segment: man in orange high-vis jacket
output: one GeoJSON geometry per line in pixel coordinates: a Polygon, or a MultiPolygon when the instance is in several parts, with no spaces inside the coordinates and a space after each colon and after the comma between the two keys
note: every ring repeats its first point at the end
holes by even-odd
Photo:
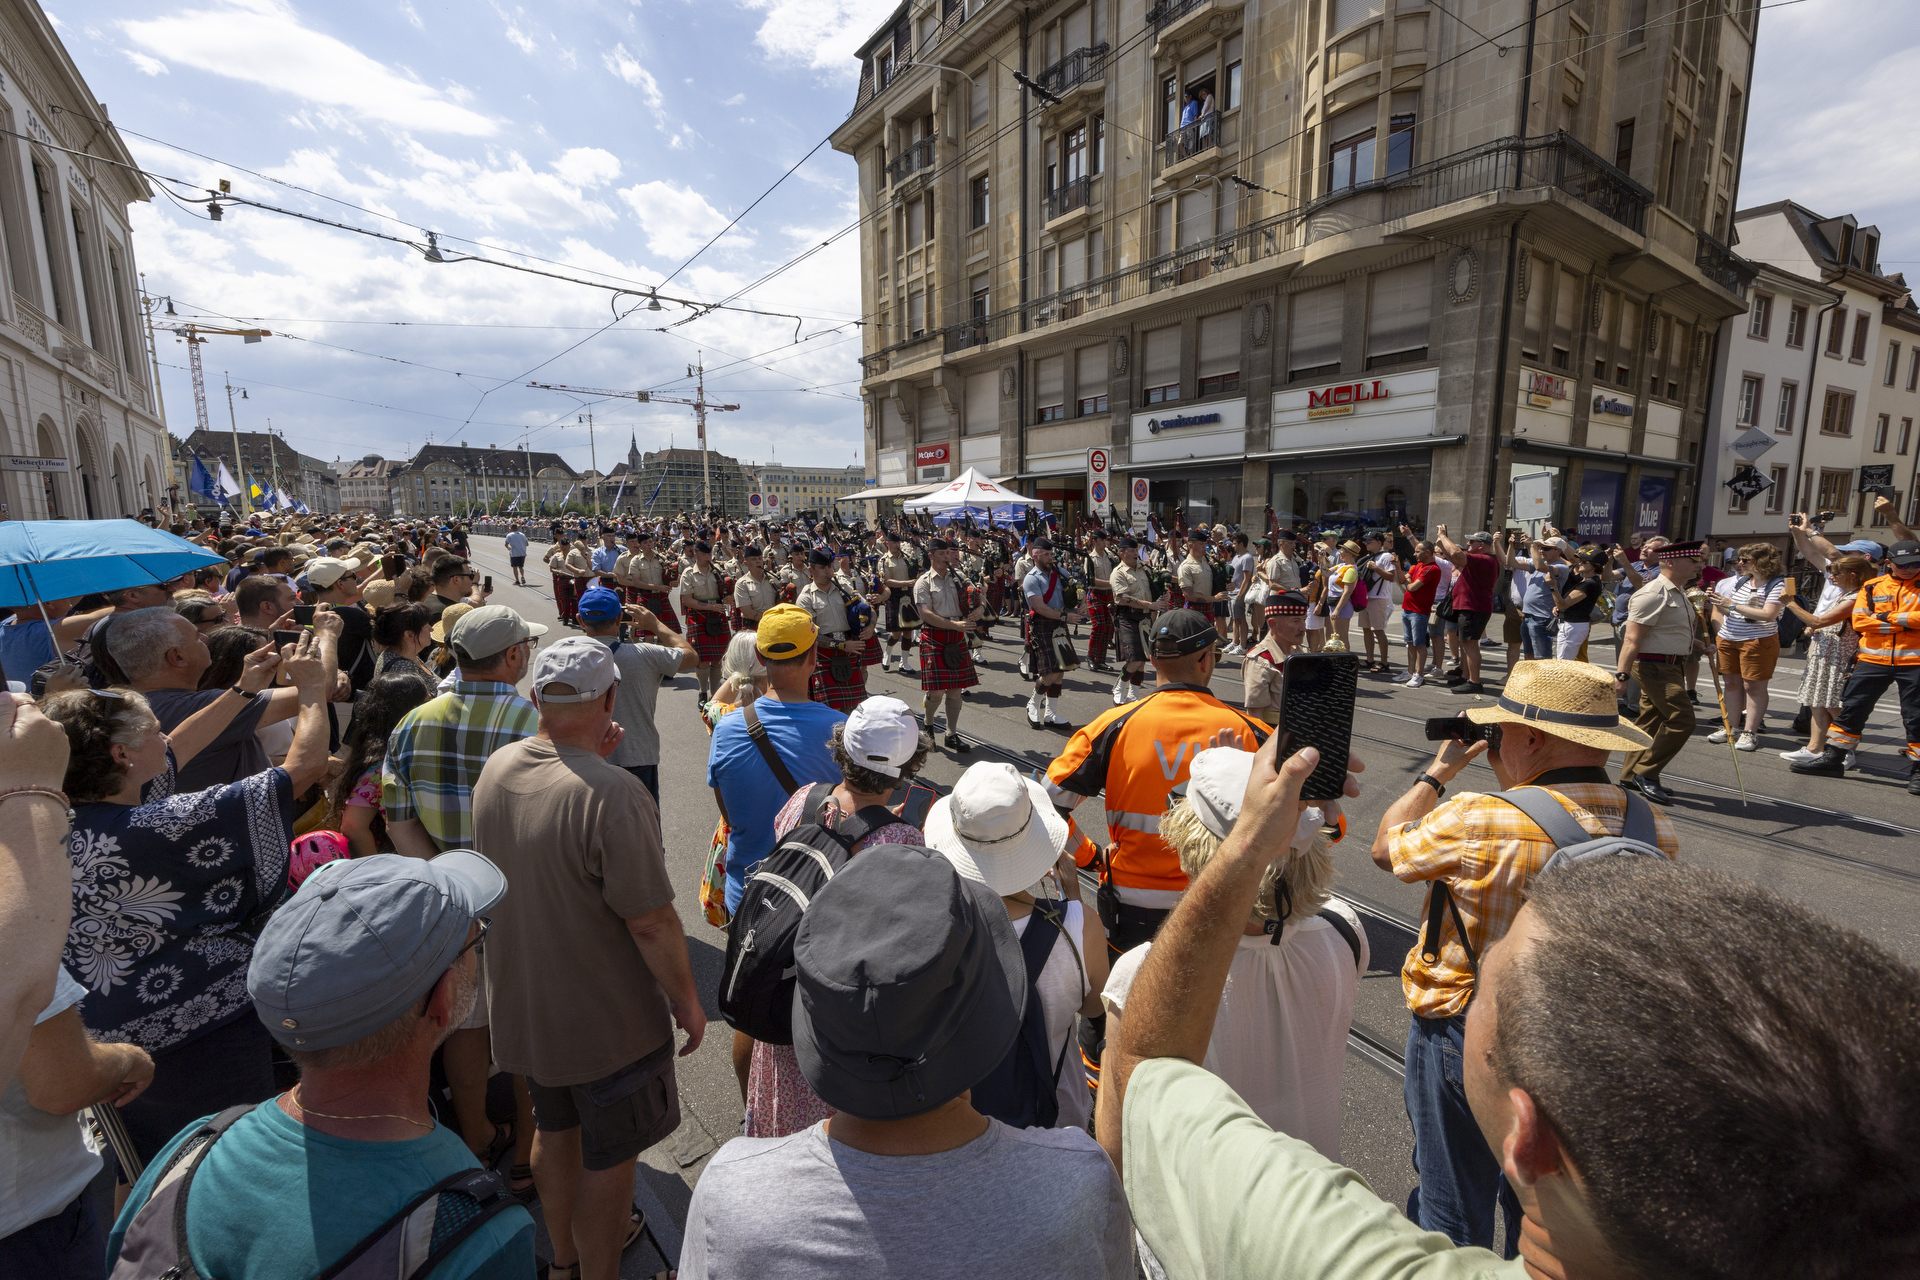
{"type": "Polygon", "coordinates": [[[1864,583],[1857,596],[1851,624],[1859,635],[1859,657],[1843,691],[1841,710],[1829,730],[1825,748],[1819,758],[1790,766],[1794,773],[1844,777],[1846,755],[1856,749],[1872,708],[1889,684],[1897,685],[1910,762],[1909,794],[1920,795],[1920,541],[1903,541],[1893,544],[1887,555],[1888,572],[1864,583]]]}
{"type": "Polygon", "coordinates": [[[1073,824],[1068,839],[1078,864],[1100,870],[1099,910],[1114,955],[1148,941],[1189,883],[1174,851],[1158,830],[1172,795],[1185,787],[1192,758],[1224,731],[1238,735],[1238,744],[1249,749],[1266,740],[1269,726],[1220,701],[1208,689],[1221,639],[1211,619],[1189,609],[1165,613],[1153,628],[1151,659],[1159,680],[1153,693],[1141,701],[1113,708],[1076,732],[1048,769],[1047,786],[1050,797],[1071,824],[1077,807],[1089,797],[1104,794],[1110,846],[1103,852],[1073,824]]]}

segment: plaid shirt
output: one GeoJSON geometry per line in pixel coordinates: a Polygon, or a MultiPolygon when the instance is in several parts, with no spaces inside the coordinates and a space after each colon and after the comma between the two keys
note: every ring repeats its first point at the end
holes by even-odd
{"type": "MultiPolygon", "coordinates": [[[[1404,824],[1390,835],[1388,849],[1394,875],[1403,882],[1446,881],[1478,955],[1483,958],[1489,945],[1506,934],[1526,897],[1526,888],[1556,850],[1554,844],[1519,808],[1482,793],[1464,793],[1441,804],[1420,821],[1404,824]]],[[[1403,989],[1410,1009],[1417,1017],[1444,1018],[1464,1013],[1473,993],[1473,977],[1450,910],[1441,933],[1443,941],[1436,963],[1429,965],[1421,954],[1424,935],[1408,952],[1402,970],[1403,989]]],[[[1567,774],[1587,775],[1588,769],[1554,771],[1549,789],[1590,834],[1619,834],[1624,826],[1626,793],[1610,781],[1564,780],[1567,774]]],[[[1671,822],[1657,807],[1653,812],[1659,847],[1672,858],[1679,847],[1671,822]]],[[[1419,914],[1423,930],[1431,904],[1431,888],[1419,914]]]]}
{"type": "Polygon", "coordinates": [[[501,747],[536,734],[539,712],[509,684],[489,681],[459,681],[452,690],[408,712],[390,735],[382,770],[382,803],[388,823],[419,819],[441,849],[472,847],[471,789],[490,755],[501,747]]]}

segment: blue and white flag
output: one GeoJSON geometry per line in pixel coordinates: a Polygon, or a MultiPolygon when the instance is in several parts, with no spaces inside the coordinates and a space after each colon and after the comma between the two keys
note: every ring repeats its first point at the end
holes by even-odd
{"type": "Polygon", "coordinates": [[[302,515],[312,514],[304,502],[296,502],[293,508],[296,513],[302,515]]]}

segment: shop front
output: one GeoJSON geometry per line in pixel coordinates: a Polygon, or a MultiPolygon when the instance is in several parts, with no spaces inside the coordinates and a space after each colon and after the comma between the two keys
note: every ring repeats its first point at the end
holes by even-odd
{"type": "Polygon", "coordinates": [[[1147,511],[1162,529],[1226,522],[1239,524],[1246,453],[1246,402],[1244,398],[1135,414],[1131,422],[1130,465],[1116,483],[1141,479],[1147,480],[1147,511]]]}
{"type": "Polygon", "coordinates": [[[1681,519],[1682,477],[1690,467],[1679,459],[1679,410],[1653,403],[1642,405],[1633,394],[1602,387],[1583,400],[1578,381],[1522,365],[1514,408],[1514,434],[1501,442],[1510,448],[1508,521],[1536,533],[1548,523],[1592,544],[1634,543],[1659,533],[1674,537],[1681,519]],[[1641,453],[1632,452],[1636,424],[1645,416],[1641,453]],[[1583,435],[1575,421],[1577,406],[1586,409],[1583,435]]]}
{"type": "Polygon", "coordinates": [[[1438,369],[1426,368],[1379,378],[1290,388],[1274,393],[1268,499],[1279,522],[1308,530],[1337,529],[1350,536],[1370,528],[1392,528],[1404,522],[1418,531],[1426,527],[1434,447],[1457,445],[1464,437],[1437,435],[1438,369]]]}

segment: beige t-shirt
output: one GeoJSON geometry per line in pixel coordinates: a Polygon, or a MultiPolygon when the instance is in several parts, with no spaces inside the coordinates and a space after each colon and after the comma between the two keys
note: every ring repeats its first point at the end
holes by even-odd
{"type": "Polygon", "coordinates": [[[829,585],[825,590],[809,582],[798,590],[796,603],[812,616],[815,626],[823,633],[845,636],[850,628],[846,610],[846,601],[837,585],[829,585]]]}
{"type": "Polygon", "coordinates": [[[742,576],[735,581],[734,602],[748,620],[755,620],[767,609],[777,603],[777,588],[774,583],[765,579],[755,579],[750,576],[742,576]]]}
{"type": "Polygon", "coordinates": [[[1646,655],[1685,656],[1692,652],[1695,613],[1682,588],[1662,576],[1655,576],[1633,591],[1628,608],[1628,621],[1651,628],[1642,640],[1637,652],[1646,655]]]}
{"type": "Polygon", "coordinates": [[[532,1077],[544,1085],[559,1086],[597,1081],[659,1049],[673,1037],[668,1001],[625,925],[674,901],[655,802],[639,779],[595,754],[532,736],[494,751],[473,788],[472,802],[476,849],[499,867],[511,888],[494,909],[485,951],[493,1056],[503,1069],[532,1077]]]}
{"type": "Polygon", "coordinates": [[[682,574],[679,583],[683,601],[689,599],[712,604],[720,603],[721,588],[719,578],[715,573],[688,567],[682,574]]]}
{"type": "Polygon", "coordinates": [[[1151,601],[1149,578],[1144,568],[1130,568],[1122,561],[1114,563],[1110,579],[1116,604],[1124,598],[1140,601],[1151,601]]]}
{"type": "Polygon", "coordinates": [[[1205,561],[1193,559],[1190,555],[1180,563],[1177,572],[1177,581],[1182,593],[1189,601],[1207,603],[1213,593],[1212,587],[1213,577],[1211,565],[1205,561]]]}
{"type": "Polygon", "coordinates": [[[1121,562],[1109,556],[1090,552],[1086,558],[1091,580],[1087,583],[1089,589],[1097,589],[1097,581],[1110,581],[1113,568],[1121,562]]]}
{"type": "Polygon", "coordinates": [[[663,562],[656,557],[642,555],[633,557],[627,565],[631,584],[651,591],[663,590],[665,586],[665,570],[663,562]]]}
{"type": "Polygon", "coordinates": [[[912,580],[918,577],[913,562],[903,554],[897,555],[883,555],[879,562],[879,575],[884,580],[912,580]]]}
{"type": "Polygon", "coordinates": [[[917,579],[913,593],[914,606],[924,615],[929,609],[950,622],[961,622],[963,612],[958,587],[950,576],[940,576],[930,571],[917,579]]]}
{"type": "Polygon", "coordinates": [[[1288,590],[1300,590],[1302,580],[1299,561],[1280,555],[1275,555],[1264,564],[1264,571],[1269,579],[1276,585],[1288,590]]]}

